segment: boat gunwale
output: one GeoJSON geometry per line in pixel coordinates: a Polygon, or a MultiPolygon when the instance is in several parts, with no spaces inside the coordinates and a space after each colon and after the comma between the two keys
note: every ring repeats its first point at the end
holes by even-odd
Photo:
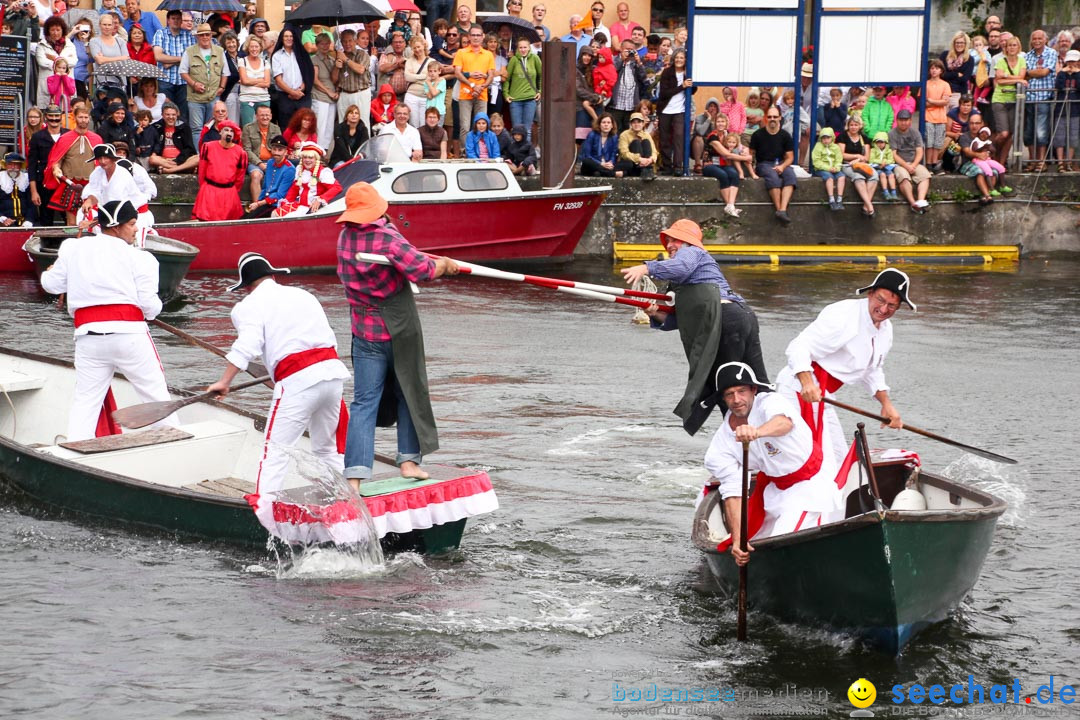
{"type": "MultiPolygon", "coordinates": [[[[186,499],[193,499],[233,508],[248,508],[248,502],[242,498],[234,498],[207,492],[157,484],[53,455],[36,452],[34,448],[0,433],[0,444],[13,451],[43,462],[86,474],[115,484],[186,499]]],[[[0,355],[8,355],[74,370],[74,362],[7,347],[0,345],[0,355]]],[[[254,422],[263,419],[263,415],[218,400],[215,405],[254,422]]],[[[168,386],[170,393],[183,397],[193,395],[191,391],[168,386]]],[[[393,458],[376,453],[376,460],[393,465],[393,458]]],[[[18,483],[8,479],[6,483],[25,493],[18,483]]],[[[130,383],[122,373],[116,373],[113,377],[119,377],[130,383]]],[[[5,471],[0,469],[0,478],[6,477],[5,471]]]]}
{"type": "MultiPolygon", "coordinates": [[[[160,248],[142,248],[156,255],[163,255],[180,259],[193,261],[200,251],[198,247],[186,242],[162,235],[153,236],[153,241],[161,242],[170,247],[160,248]]],[[[36,231],[23,244],[21,249],[31,255],[54,260],[58,255],[58,250],[44,249],[40,247],[42,237],[36,231]]],[[[77,227],[75,226],[61,226],[65,227],[77,227]]]]}
{"type": "MultiPolygon", "coordinates": [[[[754,542],[755,552],[773,549],[780,549],[819,539],[856,531],[870,525],[893,523],[972,522],[999,517],[1007,508],[1007,503],[1000,498],[977,488],[957,483],[932,473],[922,472],[919,481],[972,500],[985,503],[983,507],[942,510],[907,511],[891,510],[879,511],[873,510],[832,523],[759,540],[754,542]]],[[[707,554],[720,555],[728,554],[717,549],[718,542],[706,540],[707,524],[705,512],[706,506],[710,499],[706,498],[695,513],[691,537],[694,546],[707,554]]]]}

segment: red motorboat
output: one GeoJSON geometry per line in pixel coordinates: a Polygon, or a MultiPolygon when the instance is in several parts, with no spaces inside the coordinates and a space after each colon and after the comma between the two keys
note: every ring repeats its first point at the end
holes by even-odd
{"type": "MultiPolygon", "coordinates": [[[[334,170],[344,189],[361,180],[373,183],[388,200],[391,219],[411,243],[426,251],[472,262],[568,261],[610,187],[598,187],[523,191],[504,162],[456,161],[391,162],[357,159],[334,170]]],[[[196,246],[200,251],[190,269],[196,271],[233,271],[242,252],[255,251],[272,258],[275,264],[299,270],[336,268],[336,243],[340,227],[335,221],[344,208],[344,191],[341,196],[315,213],[295,217],[217,222],[160,223],[155,227],[162,235],[196,246]]],[[[22,249],[34,228],[0,228],[0,271],[31,271],[33,262],[22,249]]]]}

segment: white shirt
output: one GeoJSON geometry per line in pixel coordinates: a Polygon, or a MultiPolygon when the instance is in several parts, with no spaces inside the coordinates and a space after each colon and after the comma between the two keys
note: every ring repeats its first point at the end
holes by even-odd
{"type": "Polygon", "coordinates": [[[139,188],[132,176],[125,168],[115,167],[111,178],[107,177],[104,169],[96,166],[91,173],[87,184],[83,190],[83,197],[87,198],[91,196],[95,197],[99,207],[111,201],[130,200],[137,209],[148,203],[150,199],[139,188]]]}
{"type": "MultiPolygon", "coordinates": [[[[135,248],[118,237],[102,234],[71,238],[64,241],[59,250],[57,261],[41,275],[41,283],[46,292],[53,294],[66,294],[68,311],[74,318],[75,310],[99,305],[128,304],[140,307],[146,319],[153,319],[161,312],[162,304],[157,294],[159,283],[158,261],[151,253],[135,248]]],[[[116,321],[85,323],[74,331],[77,337],[91,331],[102,333],[125,333],[148,332],[146,322],[116,321]]]]}
{"type": "Polygon", "coordinates": [[[271,60],[272,76],[274,78],[281,76],[283,81],[289,88],[298,89],[303,82],[301,72],[295,54],[287,52],[284,48],[274,53],[271,60]]]}
{"type": "Polygon", "coordinates": [[[142,165],[137,162],[132,162],[133,171],[132,176],[136,185],[143,194],[150,200],[156,198],[158,192],[157,187],[151,179],[147,171],[142,165]]]}
{"type": "MultiPolygon", "coordinates": [[[[794,426],[788,434],[778,437],[760,438],[749,443],[749,467],[751,472],[761,472],[773,477],[787,475],[800,469],[807,461],[813,449],[811,431],[801,416],[798,409],[787,397],[775,392],[758,392],[748,417],[748,423],[756,427],[781,414],[790,419],[794,426]]],[[[765,511],[773,516],[795,509],[813,512],[828,512],[840,507],[840,493],[835,484],[836,466],[833,459],[823,452],[821,470],[810,479],[796,483],[784,491],[770,483],[764,491],[765,511]]],[[[736,440],[735,431],[730,427],[730,410],[711,441],[705,456],[705,466],[719,482],[719,491],[722,498],[741,496],[742,456],[742,444],[736,440]]]]}
{"type": "Polygon", "coordinates": [[[675,95],[671,97],[661,114],[676,114],[684,112],[685,108],[685,90],[682,86],[686,76],[685,72],[676,72],[676,79],[679,90],[675,95]]]}
{"type": "Polygon", "coordinates": [[[815,361],[834,377],[846,384],[860,382],[873,394],[882,390],[888,391],[883,372],[885,358],[891,347],[893,335],[891,321],[885,320],[876,328],[869,312],[867,297],[836,302],[825,307],[814,321],[801,332],[787,347],[788,365],[778,374],[778,383],[790,384],[784,381],[801,371],[812,371],[811,362],[815,361]]]}
{"type": "Polygon", "coordinates": [[[418,130],[410,125],[407,125],[404,131],[398,131],[395,121],[383,126],[379,134],[382,135],[395,135],[404,150],[411,158],[412,153],[416,150],[422,151],[422,143],[418,130]]]}
{"type": "MultiPolygon", "coordinates": [[[[337,340],[320,303],[311,293],[299,288],[280,285],[272,277],[263,281],[232,309],[231,318],[239,336],[227,354],[226,360],[241,370],[245,370],[250,362],[261,355],[272,375],[282,359],[294,353],[317,348],[337,348],[337,340]]],[[[326,360],[307,367],[287,377],[284,381],[292,391],[302,390],[324,380],[344,379],[350,376],[341,360],[326,360]]]]}

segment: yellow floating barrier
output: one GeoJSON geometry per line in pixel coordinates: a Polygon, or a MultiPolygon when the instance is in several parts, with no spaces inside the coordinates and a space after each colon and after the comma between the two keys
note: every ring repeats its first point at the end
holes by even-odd
{"type": "MultiPolygon", "coordinates": [[[[704,248],[722,264],[812,264],[845,262],[883,266],[890,264],[936,264],[989,265],[995,263],[1019,263],[1021,250],[1019,245],[802,245],[710,244],[704,248]]],[[[627,243],[613,243],[614,257],[617,262],[640,262],[667,256],[661,244],[627,243]]]]}

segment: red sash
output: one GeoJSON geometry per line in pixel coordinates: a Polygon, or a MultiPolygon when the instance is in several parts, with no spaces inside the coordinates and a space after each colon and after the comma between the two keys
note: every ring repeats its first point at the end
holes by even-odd
{"type": "Polygon", "coordinates": [[[74,323],[76,328],[88,323],[110,321],[128,321],[139,322],[145,320],[143,312],[138,306],[127,304],[110,304],[93,306],[77,309],[74,314],[74,323]]]}
{"type": "Polygon", "coordinates": [[[148,204],[143,204],[137,208],[137,212],[140,214],[144,213],[149,211],[149,207],[148,204]]]}
{"type": "MultiPolygon", "coordinates": [[[[331,359],[339,359],[335,348],[313,348],[308,350],[298,352],[288,355],[279,362],[274,369],[274,381],[279,382],[292,375],[312,365],[331,359]]],[[[337,449],[338,453],[344,453],[349,419],[348,409],[342,398],[340,406],[338,426],[336,431],[337,449]]]]}
{"type": "MultiPolygon", "coordinates": [[[[755,487],[747,501],[747,530],[748,538],[752,538],[760,530],[765,518],[764,501],[764,490],[770,484],[775,484],[780,490],[786,490],[798,483],[810,479],[820,471],[823,458],[824,401],[818,402],[818,411],[815,418],[814,406],[799,395],[800,414],[812,431],[812,450],[806,462],[798,469],[786,475],[774,477],[758,472],[755,487]]],[[[815,378],[823,394],[834,392],[844,384],[834,377],[814,361],[812,367],[815,378]]],[[[731,547],[731,537],[718,544],[717,551],[724,552],[731,547]]],[[[843,486],[842,476],[846,480],[849,463],[836,478],[839,487],[843,486]]]]}

